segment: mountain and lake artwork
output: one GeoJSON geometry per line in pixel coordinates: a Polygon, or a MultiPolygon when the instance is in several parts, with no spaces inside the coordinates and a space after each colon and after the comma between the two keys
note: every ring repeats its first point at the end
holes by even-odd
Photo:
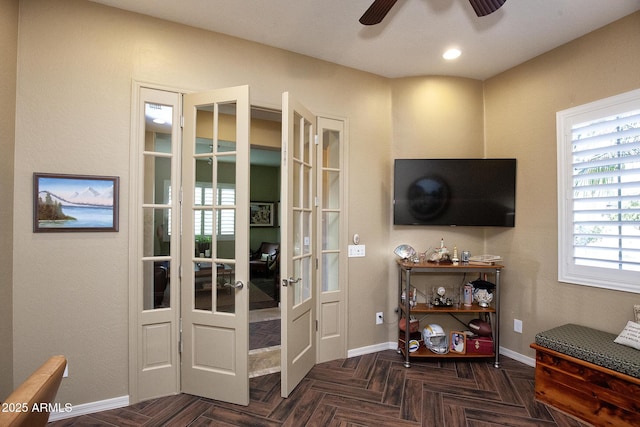
{"type": "Polygon", "coordinates": [[[118,193],[118,178],[76,175],[44,174],[35,173],[34,178],[34,231],[118,231],[118,213],[117,209],[118,193]]]}

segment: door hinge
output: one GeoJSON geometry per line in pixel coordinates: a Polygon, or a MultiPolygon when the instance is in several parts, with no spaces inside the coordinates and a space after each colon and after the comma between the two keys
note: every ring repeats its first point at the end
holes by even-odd
{"type": "Polygon", "coordinates": [[[315,145],[319,145],[319,138],[318,134],[315,134],[314,137],[314,143],[315,145]]]}
{"type": "Polygon", "coordinates": [[[319,200],[318,196],[314,196],[314,206],[317,207],[319,206],[319,200]]]}
{"type": "Polygon", "coordinates": [[[181,115],[180,118],[180,128],[183,128],[184,126],[184,115],[181,115]]]}
{"type": "Polygon", "coordinates": [[[318,270],[319,266],[319,259],[317,258],[315,258],[315,269],[318,270]]]}
{"type": "Polygon", "coordinates": [[[315,323],[316,329],[316,333],[318,330],[318,320],[316,320],[315,323]]]}
{"type": "Polygon", "coordinates": [[[180,318],[179,321],[178,341],[178,350],[179,354],[181,354],[183,350],[182,330],[182,318],[180,318]]]}

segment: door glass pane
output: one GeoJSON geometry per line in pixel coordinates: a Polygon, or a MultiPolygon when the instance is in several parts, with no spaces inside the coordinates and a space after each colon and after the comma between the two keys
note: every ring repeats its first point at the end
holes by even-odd
{"type": "Polygon", "coordinates": [[[171,265],[169,261],[149,261],[143,261],[142,271],[143,273],[143,309],[146,310],[170,307],[170,271],[171,265]]]}
{"type": "Polygon", "coordinates": [[[294,112],[293,125],[293,141],[289,141],[293,148],[293,155],[294,159],[302,160],[302,153],[300,129],[300,123],[303,119],[299,114],[294,112]]]}
{"type": "Polygon", "coordinates": [[[301,223],[302,218],[301,217],[301,211],[294,211],[291,218],[293,222],[292,226],[294,247],[293,248],[293,257],[298,256],[302,254],[303,247],[302,246],[301,223]]]}
{"type": "Polygon", "coordinates": [[[323,130],[323,155],[322,164],[324,168],[339,169],[339,164],[340,157],[339,148],[340,132],[335,130],[323,130]]]}
{"type": "Polygon", "coordinates": [[[163,153],[172,153],[171,133],[173,114],[173,107],[171,106],[146,102],[145,105],[145,146],[144,150],[149,151],[163,153]]]}
{"type": "Polygon", "coordinates": [[[292,203],[293,207],[299,207],[302,205],[301,201],[301,197],[302,175],[301,177],[302,166],[294,160],[294,164],[292,166],[293,171],[292,172],[293,181],[292,198],[292,203]]]}
{"type": "Polygon", "coordinates": [[[216,269],[216,312],[235,313],[235,301],[236,291],[231,285],[235,284],[235,264],[230,262],[223,263],[218,263],[216,269]]]}
{"type": "Polygon", "coordinates": [[[329,170],[324,170],[322,175],[323,179],[323,193],[322,198],[323,208],[328,209],[336,209],[340,208],[339,201],[339,181],[340,175],[339,171],[329,170]]]}
{"type": "Polygon", "coordinates": [[[169,203],[168,198],[168,194],[165,190],[166,185],[171,182],[171,158],[164,157],[160,157],[150,154],[144,154],[144,193],[143,204],[165,204],[169,203]]]}
{"type": "Polygon", "coordinates": [[[303,162],[308,165],[310,164],[311,160],[311,148],[314,141],[311,139],[313,138],[311,132],[312,128],[312,124],[305,120],[304,119],[303,148],[303,162]]]}
{"type": "Polygon", "coordinates": [[[311,188],[312,183],[313,183],[312,179],[312,175],[313,171],[312,168],[305,165],[303,166],[304,174],[304,184],[303,207],[306,209],[310,209],[313,204],[313,192],[311,188]]]}
{"type": "Polygon", "coordinates": [[[213,210],[209,208],[204,208],[200,209],[196,208],[193,213],[194,223],[194,245],[195,251],[193,256],[199,258],[205,258],[210,259],[213,239],[212,233],[213,229],[213,210]]]}
{"type": "Polygon", "coordinates": [[[302,302],[306,301],[311,298],[312,272],[311,257],[306,257],[302,259],[302,277],[303,279],[300,283],[301,288],[300,291],[300,295],[302,302]]]}
{"type": "MultiPolygon", "coordinates": [[[[299,280],[297,283],[288,285],[294,287],[293,292],[293,305],[294,307],[302,302],[302,280],[299,280]]],[[[293,273],[292,277],[295,279],[302,278],[302,259],[293,259],[293,273]]]]}
{"type": "Polygon", "coordinates": [[[143,257],[162,256],[170,256],[170,244],[169,225],[171,208],[151,208],[147,207],[143,209],[144,238],[143,241],[143,257]]]}
{"type": "Polygon", "coordinates": [[[323,257],[323,292],[335,291],[339,290],[339,253],[335,252],[325,253],[324,252],[323,257]]]}
{"type": "Polygon", "coordinates": [[[323,232],[322,247],[323,250],[339,250],[339,226],[340,214],[337,212],[323,212],[322,215],[323,232]]]}
{"type": "Polygon", "coordinates": [[[304,211],[302,215],[303,219],[303,254],[311,254],[311,211],[304,211]]]}
{"type": "Polygon", "coordinates": [[[211,311],[212,307],[212,293],[214,288],[212,285],[214,282],[214,274],[212,268],[212,264],[204,259],[201,261],[197,261],[193,262],[194,286],[194,309],[211,311]]]}

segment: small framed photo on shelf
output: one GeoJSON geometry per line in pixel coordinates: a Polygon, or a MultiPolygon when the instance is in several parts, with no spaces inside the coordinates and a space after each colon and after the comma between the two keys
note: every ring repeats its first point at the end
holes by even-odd
{"type": "Polygon", "coordinates": [[[450,352],[455,353],[462,354],[466,354],[466,336],[463,332],[455,331],[450,332],[450,352]]]}

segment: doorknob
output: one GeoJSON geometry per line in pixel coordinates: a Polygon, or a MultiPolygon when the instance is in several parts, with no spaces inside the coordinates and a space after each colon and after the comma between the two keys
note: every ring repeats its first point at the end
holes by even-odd
{"type": "Polygon", "coordinates": [[[300,278],[295,279],[292,277],[288,278],[290,279],[282,279],[282,285],[283,287],[287,287],[290,284],[294,284],[299,282],[303,279],[299,277],[300,278]]]}
{"type": "Polygon", "coordinates": [[[226,287],[238,289],[242,289],[244,285],[242,281],[236,281],[235,284],[229,283],[231,282],[227,282],[223,285],[226,287]]]}

